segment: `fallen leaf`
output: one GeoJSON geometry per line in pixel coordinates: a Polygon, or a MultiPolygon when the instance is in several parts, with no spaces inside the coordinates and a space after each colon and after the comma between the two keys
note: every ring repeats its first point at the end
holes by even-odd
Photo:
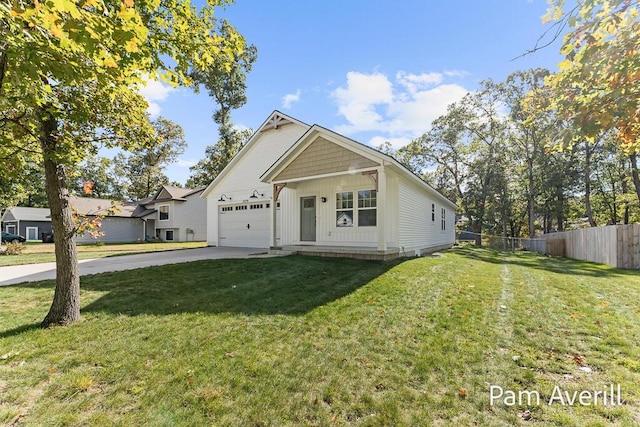
{"type": "Polygon", "coordinates": [[[458,392],[458,396],[461,398],[465,398],[467,394],[466,389],[459,389],[458,392]]]}
{"type": "Polygon", "coordinates": [[[573,313],[570,317],[574,319],[576,319],[580,317],[580,314],[578,313],[573,313]]]}
{"type": "Polygon", "coordinates": [[[573,360],[577,363],[582,365],[584,362],[585,361],[583,357],[577,354],[576,353],[573,357],[573,360]]]}

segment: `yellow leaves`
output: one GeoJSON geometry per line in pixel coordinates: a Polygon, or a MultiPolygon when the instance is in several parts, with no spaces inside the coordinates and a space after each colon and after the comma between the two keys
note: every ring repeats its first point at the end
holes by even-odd
{"type": "Polygon", "coordinates": [[[567,70],[572,67],[573,64],[571,60],[566,59],[557,64],[559,68],[562,72],[563,71],[567,70]]]}
{"type": "Polygon", "coordinates": [[[117,68],[118,65],[117,65],[116,61],[112,58],[107,58],[103,61],[103,65],[108,68],[117,68]]]}
{"type": "Polygon", "coordinates": [[[128,52],[138,52],[139,50],[138,45],[139,47],[140,40],[134,37],[125,44],[125,50],[128,52]]]}
{"type": "Polygon", "coordinates": [[[580,314],[578,313],[574,313],[569,317],[573,319],[578,319],[580,316],[580,314]]]}
{"type": "Polygon", "coordinates": [[[134,0],[123,0],[123,5],[128,8],[132,8],[134,5],[134,0]]]}

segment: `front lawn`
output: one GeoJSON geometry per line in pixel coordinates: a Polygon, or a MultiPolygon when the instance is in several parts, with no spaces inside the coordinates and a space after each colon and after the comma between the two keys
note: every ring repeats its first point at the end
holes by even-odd
{"type": "Polygon", "coordinates": [[[82,320],[72,327],[41,330],[36,327],[48,310],[53,291],[52,281],[0,288],[0,424],[33,425],[273,426],[366,425],[384,426],[421,425],[637,425],[640,421],[640,275],[634,272],[526,253],[505,253],[482,249],[457,249],[423,258],[384,264],[358,260],[299,257],[241,260],[215,260],[82,277],[82,320]],[[620,385],[622,406],[546,404],[556,386],[565,392],[608,390],[608,384],[620,385]],[[541,405],[512,405],[499,398],[490,406],[491,386],[506,390],[540,392],[541,405]]]}
{"type": "MultiPolygon", "coordinates": [[[[101,245],[91,244],[78,245],[78,259],[90,259],[150,252],[206,247],[206,242],[141,242],[139,243],[130,243],[108,244],[101,245]]],[[[24,252],[20,255],[0,256],[0,267],[5,266],[31,264],[49,262],[55,262],[54,244],[48,243],[26,242],[24,252]]]]}

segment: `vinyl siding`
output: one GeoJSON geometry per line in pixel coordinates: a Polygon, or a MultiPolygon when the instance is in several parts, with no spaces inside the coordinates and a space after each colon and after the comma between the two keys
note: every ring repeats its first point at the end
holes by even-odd
{"type": "Polygon", "coordinates": [[[400,247],[409,255],[424,249],[440,247],[453,244],[455,239],[455,232],[454,228],[455,212],[451,209],[439,203],[433,195],[406,180],[401,178],[399,184],[399,214],[398,218],[400,247]],[[441,230],[441,208],[445,208],[446,230],[441,230]],[[436,217],[432,222],[431,211],[431,204],[435,203],[436,217]]]}
{"type": "MultiPolygon", "coordinates": [[[[157,210],[155,225],[156,230],[164,230],[169,229],[174,231],[174,241],[205,241],[207,238],[207,201],[199,197],[200,193],[188,196],[186,201],[172,201],[156,203],[153,208],[157,210]],[[169,206],[169,219],[161,221],[159,219],[160,215],[159,208],[164,205],[169,206]],[[193,230],[194,234],[188,234],[187,229],[193,230]]],[[[164,241],[164,231],[162,231],[161,237],[164,241]]]]}
{"type": "Polygon", "coordinates": [[[207,244],[214,246],[218,245],[219,231],[219,214],[218,200],[223,194],[231,198],[231,202],[238,203],[251,200],[250,197],[255,190],[263,194],[259,199],[269,199],[273,197],[271,185],[259,181],[262,174],[278,160],[304,133],[309,128],[295,124],[290,124],[280,128],[263,131],[253,143],[229,172],[207,197],[207,244]]]}
{"type": "Polygon", "coordinates": [[[273,181],[278,181],[302,177],[320,175],[378,166],[378,163],[372,161],[323,138],[319,137],[300,153],[301,154],[277,176],[273,181]]]}
{"type": "Polygon", "coordinates": [[[108,217],[103,219],[100,229],[104,234],[104,236],[97,239],[91,238],[88,233],[77,237],[77,243],[92,243],[99,240],[109,243],[128,242],[133,242],[144,239],[143,221],[138,218],[126,218],[108,217]]]}
{"type": "MultiPolygon", "coordinates": [[[[357,211],[357,191],[374,189],[375,185],[370,177],[358,174],[300,182],[294,187],[287,187],[280,193],[282,224],[287,224],[287,227],[283,227],[281,234],[282,245],[300,244],[300,197],[316,196],[316,245],[376,247],[378,239],[378,226],[364,227],[358,227],[356,223],[353,227],[336,227],[336,193],[350,191],[354,192],[354,211],[357,211]],[[326,197],[327,201],[323,204],[320,197],[326,197]]],[[[385,230],[389,247],[397,247],[396,230],[393,216],[387,215],[387,226],[385,230]]],[[[398,182],[392,177],[387,179],[387,191],[391,191],[398,182]]],[[[389,209],[393,213],[395,209],[394,202],[390,202],[389,209]]],[[[388,201],[394,198],[388,196],[388,201]]],[[[381,209],[381,205],[376,208],[381,209]]]]}

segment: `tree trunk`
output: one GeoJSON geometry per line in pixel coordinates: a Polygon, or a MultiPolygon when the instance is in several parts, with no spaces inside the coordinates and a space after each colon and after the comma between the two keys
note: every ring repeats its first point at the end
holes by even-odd
{"type": "Polygon", "coordinates": [[[48,203],[50,208],[52,227],[54,233],[56,266],[56,285],[53,301],[49,311],[40,327],[48,327],[54,325],[68,325],[80,319],[80,282],[75,233],[75,224],[69,198],[65,167],[55,159],[57,122],[55,118],[47,113],[43,113],[41,143],[43,151],[48,203]]]}
{"type": "Polygon", "coordinates": [[[528,233],[530,238],[535,238],[535,228],[534,224],[535,206],[534,182],[533,169],[533,159],[529,158],[527,161],[528,171],[528,233]]]}
{"type": "Polygon", "coordinates": [[[636,194],[638,198],[639,203],[640,201],[640,178],[638,168],[637,159],[637,155],[635,154],[631,154],[633,155],[630,155],[631,164],[632,176],[634,184],[636,190],[636,194]]]}
{"type": "Polygon", "coordinates": [[[592,151],[588,142],[585,142],[585,148],[586,152],[585,161],[585,169],[584,173],[585,185],[585,213],[587,217],[589,223],[591,227],[595,227],[598,225],[594,222],[591,206],[591,182],[590,178],[591,170],[591,161],[592,151]]]}

